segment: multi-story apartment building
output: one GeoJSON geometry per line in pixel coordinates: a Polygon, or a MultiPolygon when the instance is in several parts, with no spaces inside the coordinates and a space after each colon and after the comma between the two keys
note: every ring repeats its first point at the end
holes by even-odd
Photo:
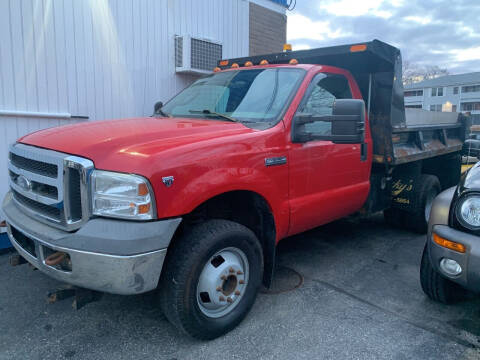
{"type": "Polygon", "coordinates": [[[474,124],[480,124],[480,72],[444,76],[407,85],[404,87],[405,101],[405,107],[412,108],[421,108],[426,110],[435,111],[471,113],[474,124]]]}

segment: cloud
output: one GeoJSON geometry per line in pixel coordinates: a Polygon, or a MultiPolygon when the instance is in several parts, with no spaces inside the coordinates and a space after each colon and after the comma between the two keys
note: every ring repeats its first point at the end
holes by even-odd
{"type": "Polygon", "coordinates": [[[327,39],[333,39],[348,35],[341,32],[339,28],[333,32],[328,21],[314,21],[307,17],[303,15],[296,13],[288,17],[287,28],[287,39],[292,40],[304,39],[308,33],[308,39],[321,41],[327,39]]]}
{"type": "Polygon", "coordinates": [[[311,48],[368,41],[377,38],[400,48],[404,59],[420,65],[437,65],[449,69],[452,73],[480,71],[480,27],[477,22],[480,17],[480,7],[477,0],[457,0],[453,1],[437,0],[329,0],[317,1],[297,0],[296,10],[288,13],[287,38],[295,50],[299,46],[311,48]]]}

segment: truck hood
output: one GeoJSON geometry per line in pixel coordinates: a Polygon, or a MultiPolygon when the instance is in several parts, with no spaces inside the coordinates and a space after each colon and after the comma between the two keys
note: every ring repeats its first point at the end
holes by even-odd
{"type": "Polygon", "coordinates": [[[177,149],[220,137],[224,138],[240,134],[257,131],[246,127],[242,124],[213,119],[171,118],[160,118],[146,117],[128,119],[104,121],[96,121],[52,128],[36,132],[20,138],[18,142],[88,158],[94,161],[97,168],[107,169],[112,162],[117,163],[128,158],[135,157],[145,159],[166,150],[177,149]]]}

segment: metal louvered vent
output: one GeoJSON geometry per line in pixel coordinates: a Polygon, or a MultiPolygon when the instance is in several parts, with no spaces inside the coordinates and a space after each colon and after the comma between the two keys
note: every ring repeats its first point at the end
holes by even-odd
{"type": "Polygon", "coordinates": [[[210,71],[217,66],[217,62],[222,59],[222,45],[207,41],[191,38],[191,66],[193,69],[197,69],[210,71]]]}
{"type": "Polygon", "coordinates": [[[175,66],[178,67],[182,67],[183,65],[183,37],[179,36],[175,36],[175,66]]]}
{"type": "Polygon", "coordinates": [[[175,38],[175,64],[177,73],[187,73],[206,74],[211,73],[216,66],[218,61],[222,58],[222,44],[220,43],[205,39],[193,38],[187,35],[183,36],[176,35],[175,38]]]}

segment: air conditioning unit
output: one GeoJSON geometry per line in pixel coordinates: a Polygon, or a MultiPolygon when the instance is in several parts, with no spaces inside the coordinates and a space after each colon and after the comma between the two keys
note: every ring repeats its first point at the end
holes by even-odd
{"type": "Polygon", "coordinates": [[[222,44],[208,39],[196,38],[186,35],[175,35],[175,63],[176,73],[210,74],[217,65],[218,61],[222,59],[222,44]]]}

